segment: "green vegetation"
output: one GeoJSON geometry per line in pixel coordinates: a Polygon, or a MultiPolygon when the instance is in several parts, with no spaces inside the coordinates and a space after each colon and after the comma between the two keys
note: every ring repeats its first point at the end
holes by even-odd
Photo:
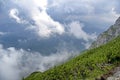
{"type": "Polygon", "coordinates": [[[120,37],[117,37],[117,38],[113,40],[108,43],[97,48],[96,48],[86,51],[80,55],[63,64],[59,66],[57,66],[42,73],[38,72],[33,73],[25,79],[23,80],[95,80],[95,78],[99,78],[102,75],[109,72],[109,70],[110,70],[115,67],[119,64],[120,64],[120,37]]]}

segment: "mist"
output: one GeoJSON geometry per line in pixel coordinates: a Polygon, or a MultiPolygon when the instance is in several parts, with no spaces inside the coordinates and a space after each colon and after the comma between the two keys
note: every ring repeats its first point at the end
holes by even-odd
{"type": "Polygon", "coordinates": [[[31,73],[35,71],[38,71],[43,72],[54,66],[64,62],[68,60],[70,58],[74,56],[79,53],[76,51],[77,52],[73,51],[70,51],[70,52],[65,49],[62,50],[62,49],[55,54],[51,54],[48,56],[44,56],[37,52],[33,53],[23,50],[24,49],[17,50],[13,47],[11,47],[6,49],[5,50],[1,44],[0,47],[0,80],[20,80],[24,77],[28,76],[31,73]]]}

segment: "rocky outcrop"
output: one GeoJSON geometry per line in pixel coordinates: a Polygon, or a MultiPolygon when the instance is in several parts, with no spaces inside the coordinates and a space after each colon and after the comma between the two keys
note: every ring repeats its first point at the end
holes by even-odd
{"type": "Polygon", "coordinates": [[[107,72],[109,73],[104,74],[101,76],[99,77],[101,78],[95,78],[95,80],[120,80],[120,65],[114,68],[109,71],[107,72]]]}
{"type": "MultiPolygon", "coordinates": [[[[99,35],[96,41],[92,43],[92,46],[91,44],[90,49],[98,47],[101,45],[105,44],[106,43],[119,36],[120,36],[120,16],[116,21],[114,25],[113,25],[106,31],[99,35]]],[[[96,78],[96,80],[120,80],[120,65],[117,67],[116,67],[110,71],[106,74],[102,75],[100,78],[96,78]]]]}
{"type": "Polygon", "coordinates": [[[120,66],[118,67],[117,67],[112,71],[113,73],[113,75],[108,77],[107,80],[120,80],[120,66]]]}
{"type": "Polygon", "coordinates": [[[91,44],[90,48],[94,48],[106,43],[111,40],[115,38],[120,35],[120,16],[116,21],[114,25],[113,25],[106,31],[99,35],[96,41],[92,43],[92,46],[91,44]]]}

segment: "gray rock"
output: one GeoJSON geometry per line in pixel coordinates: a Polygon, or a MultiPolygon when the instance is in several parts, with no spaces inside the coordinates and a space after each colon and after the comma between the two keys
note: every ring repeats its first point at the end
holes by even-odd
{"type": "Polygon", "coordinates": [[[115,38],[120,35],[120,16],[116,21],[114,25],[113,25],[106,31],[99,35],[96,41],[92,43],[93,44],[89,47],[91,48],[99,47],[99,46],[104,44],[115,38]]]}
{"type": "Polygon", "coordinates": [[[120,17],[116,20],[115,24],[120,25],[120,17]]]}
{"type": "Polygon", "coordinates": [[[106,79],[109,80],[120,80],[120,67],[116,67],[113,72],[115,73],[111,76],[106,79]]]}
{"type": "Polygon", "coordinates": [[[117,72],[112,76],[120,78],[120,71],[117,72]]]}
{"type": "Polygon", "coordinates": [[[120,80],[120,77],[108,77],[107,80],[120,80]]]}
{"type": "Polygon", "coordinates": [[[115,78],[113,77],[108,77],[107,80],[115,80],[115,78]]]}

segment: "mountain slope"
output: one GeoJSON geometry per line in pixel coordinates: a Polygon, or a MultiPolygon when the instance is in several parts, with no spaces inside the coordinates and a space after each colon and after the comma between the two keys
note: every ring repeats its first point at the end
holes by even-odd
{"type": "MultiPolygon", "coordinates": [[[[97,48],[95,48],[85,52],[78,56],[65,63],[61,65],[48,70],[49,71],[42,72],[44,73],[38,72],[32,73],[31,75],[24,79],[22,80],[92,80],[96,79],[96,80],[102,76],[103,74],[107,73],[113,68],[119,65],[117,64],[120,64],[120,37],[118,37],[108,43],[97,48]]],[[[103,80],[105,80],[104,78],[103,80]]]]}
{"type": "Polygon", "coordinates": [[[99,35],[96,41],[92,44],[90,48],[94,48],[106,43],[111,40],[115,38],[120,35],[120,16],[116,21],[114,25],[113,25],[106,31],[99,35]]]}

